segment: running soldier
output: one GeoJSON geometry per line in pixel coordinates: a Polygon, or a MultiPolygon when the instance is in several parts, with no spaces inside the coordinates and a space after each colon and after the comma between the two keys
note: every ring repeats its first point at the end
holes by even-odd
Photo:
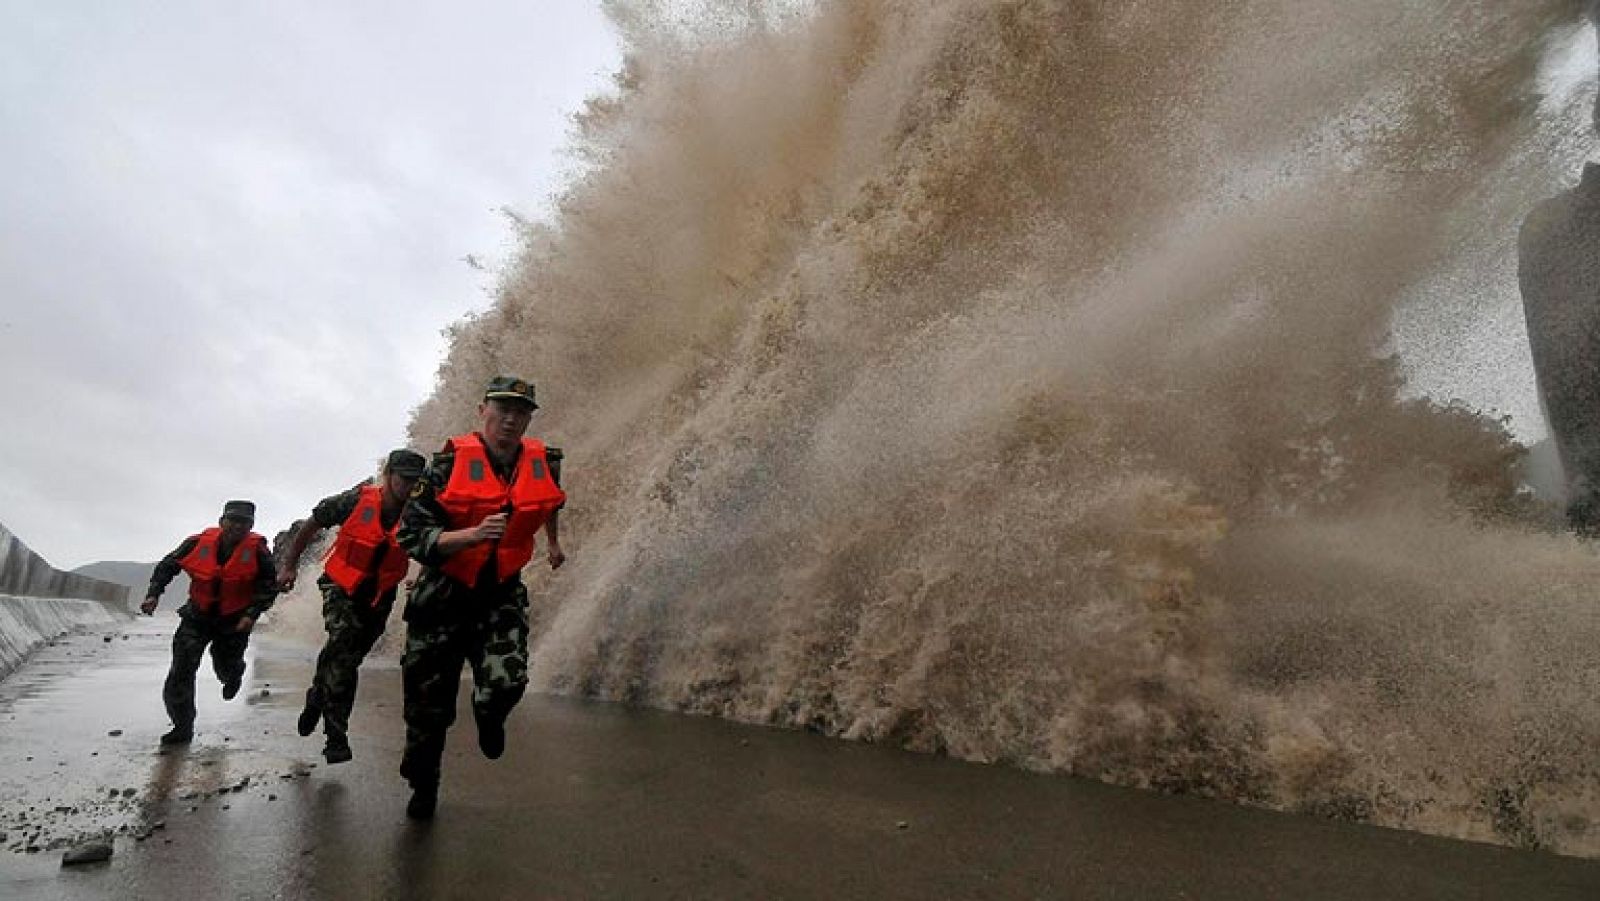
{"type": "Polygon", "coordinates": [[[156,565],[140,612],[153,616],[162,593],[181,569],[190,576],[189,600],[178,611],[180,623],[173,637],[172,662],[163,689],[163,699],[173,728],[159,739],[164,746],[191,742],[196,711],[194,699],[196,674],[208,645],[215,674],[222,683],[222,698],[230,701],[239,691],[246,666],[244,657],[253,625],[275,600],[274,569],[266,539],[253,531],[255,507],[251,501],[226,501],[218,525],[188,538],[156,565]]]}
{"type": "Polygon", "coordinates": [[[348,739],[348,722],[358,689],[359,667],[383,632],[410,561],[393,539],[408,498],[425,468],[426,460],[416,452],[400,448],[389,453],[379,483],[370,480],[319,502],[293,537],[278,570],[277,589],[287,591],[294,587],[299,560],[310,541],[324,529],[338,527],[339,531],[317,584],[324,598],[323,613],[327,639],[318,656],[316,668],[297,727],[301,736],[310,736],[321,719],[326,739],[323,755],[330,765],[353,759],[348,739]]]}
{"type": "Polygon", "coordinates": [[[402,664],[407,737],[400,771],[414,789],[407,816],[426,820],[434,813],[446,734],[456,715],[456,700],[463,663],[471,666],[473,677],[472,705],[481,752],[490,759],[499,759],[505,748],[504,720],[521,698],[527,682],[528,599],[519,572],[534,556],[536,532],[544,529],[551,569],[560,568],[565,558],[559,543],[558,512],[566,498],[559,485],[560,451],[524,436],[537,406],[530,382],[501,376],[489,382],[479,409],[481,431],[451,438],[436,455],[403,514],[397,541],[423,568],[404,608],[408,631],[402,664]]]}

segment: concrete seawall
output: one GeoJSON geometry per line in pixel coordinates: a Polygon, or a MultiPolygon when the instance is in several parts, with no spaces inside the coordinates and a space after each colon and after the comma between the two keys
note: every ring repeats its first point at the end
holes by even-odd
{"type": "Polygon", "coordinates": [[[4,526],[0,524],[0,594],[47,598],[69,598],[127,603],[128,589],[124,586],[58,570],[30,549],[4,526]]]}
{"type": "Polygon", "coordinates": [[[132,618],[133,612],[128,602],[129,590],[124,586],[58,570],[36,554],[6,528],[0,524],[0,680],[9,675],[36,646],[75,628],[132,618]]]}
{"type": "Polygon", "coordinates": [[[0,679],[7,677],[39,645],[79,627],[94,626],[133,618],[124,605],[117,602],[79,599],[23,597],[0,594],[0,679]]]}

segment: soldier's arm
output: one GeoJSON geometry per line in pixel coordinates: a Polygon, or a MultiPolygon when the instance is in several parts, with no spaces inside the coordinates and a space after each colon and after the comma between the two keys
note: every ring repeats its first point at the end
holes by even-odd
{"type": "Polygon", "coordinates": [[[146,603],[152,609],[172,580],[181,569],[179,562],[189,554],[198,543],[198,536],[191,536],[183,541],[178,547],[156,564],[146,593],[146,603]]]}
{"type": "MultiPolygon", "coordinates": [[[[565,557],[559,542],[559,514],[565,503],[563,502],[550,516],[544,526],[544,532],[548,545],[548,557],[552,569],[558,569],[564,563],[565,557]]],[[[564,455],[560,448],[546,447],[546,459],[550,469],[552,480],[560,487],[561,467],[564,455]]]]}
{"type": "Polygon", "coordinates": [[[277,580],[279,588],[286,591],[292,587],[301,556],[308,545],[322,530],[342,524],[353,512],[359,501],[359,490],[368,483],[364,482],[344,492],[324,498],[313,508],[310,518],[302,522],[296,530],[278,567],[277,580]]]}
{"type": "Polygon", "coordinates": [[[426,566],[439,566],[448,555],[440,552],[437,545],[441,534],[445,532],[448,521],[436,497],[447,483],[453,463],[453,452],[443,452],[435,454],[428,470],[417,483],[401,515],[401,522],[396,534],[396,542],[414,559],[426,566]]]}
{"type": "Polygon", "coordinates": [[[323,527],[312,518],[301,521],[296,527],[283,558],[279,564],[276,578],[277,586],[281,591],[288,591],[293,588],[300,557],[313,537],[321,532],[323,527]]]}
{"type": "Polygon", "coordinates": [[[269,548],[263,544],[259,550],[257,575],[254,582],[253,601],[244,614],[251,620],[255,620],[272,607],[275,602],[278,591],[276,585],[276,569],[269,548]]]}
{"type": "MultiPolygon", "coordinates": [[[[564,453],[560,448],[552,447],[546,447],[546,459],[553,480],[559,488],[561,481],[562,463],[564,459],[564,453]]],[[[558,509],[566,506],[564,501],[558,509]]]]}
{"type": "Polygon", "coordinates": [[[448,483],[453,462],[453,452],[447,451],[435,455],[428,472],[419,482],[403,513],[396,540],[414,559],[426,566],[438,566],[451,555],[467,547],[500,538],[504,531],[506,515],[502,513],[493,514],[474,526],[451,530],[449,519],[437,498],[448,483]]]}

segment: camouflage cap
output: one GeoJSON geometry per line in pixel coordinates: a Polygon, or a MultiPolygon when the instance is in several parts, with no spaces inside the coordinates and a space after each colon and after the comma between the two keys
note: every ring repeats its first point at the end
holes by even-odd
{"type": "Polygon", "coordinates": [[[222,513],[222,518],[246,520],[253,522],[255,517],[255,503],[245,500],[230,500],[225,502],[222,513]]]}
{"type": "Polygon", "coordinates": [[[385,467],[386,472],[408,478],[418,478],[422,476],[426,468],[426,460],[420,453],[407,449],[396,449],[388,455],[385,467]]]}
{"type": "Polygon", "coordinates": [[[532,383],[519,378],[507,376],[499,376],[490,380],[485,390],[484,400],[497,399],[511,399],[524,401],[529,404],[532,408],[537,409],[538,405],[535,401],[534,387],[532,383]]]}

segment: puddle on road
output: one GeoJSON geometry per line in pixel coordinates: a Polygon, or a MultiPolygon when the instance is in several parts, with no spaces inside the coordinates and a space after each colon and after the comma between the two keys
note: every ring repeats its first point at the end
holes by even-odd
{"type": "Polygon", "coordinates": [[[291,720],[302,686],[274,685],[272,675],[299,683],[310,658],[302,649],[288,648],[261,668],[252,647],[244,689],[233,702],[224,702],[208,663],[197,676],[197,736],[188,748],[162,749],[157,739],[168,727],[159,692],[169,661],[173,616],[68,634],[45,644],[0,687],[0,849],[18,854],[53,852],[88,841],[125,836],[142,841],[165,826],[165,819],[235,793],[270,794],[279,783],[305,777],[315,765],[315,747],[294,736],[291,720]]]}

